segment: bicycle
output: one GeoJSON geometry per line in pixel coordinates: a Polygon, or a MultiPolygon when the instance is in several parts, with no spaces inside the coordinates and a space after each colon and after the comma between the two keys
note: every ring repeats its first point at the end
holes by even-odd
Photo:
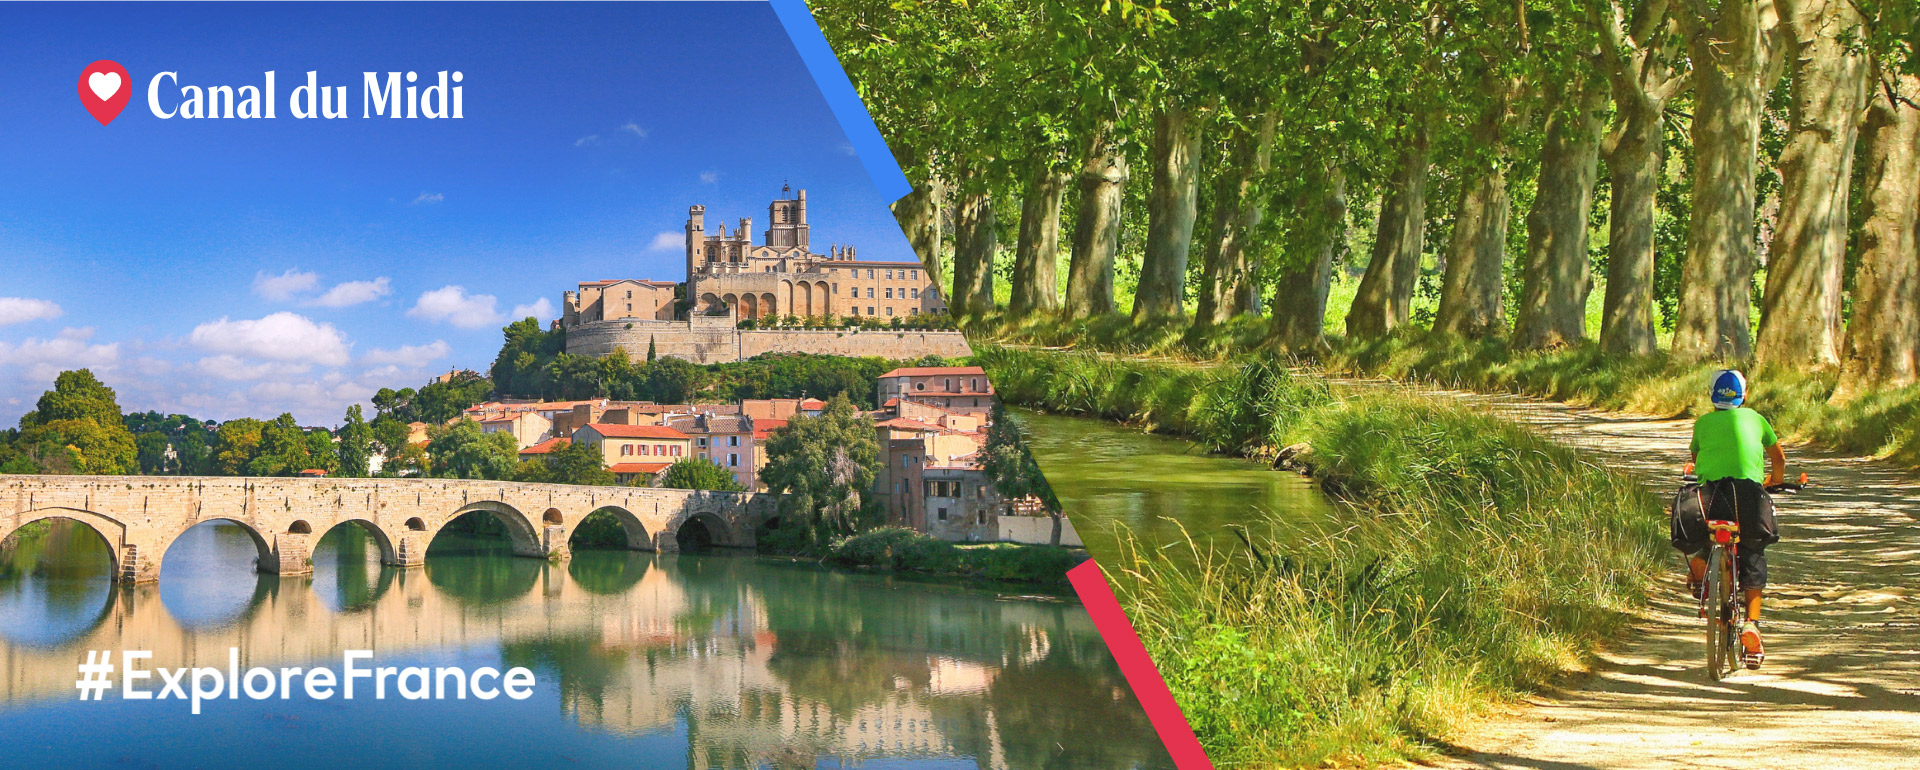
{"type": "MultiPolygon", "coordinates": [[[[1706,590],[1699,592],[1699,613],[1706,621],[1706,633],[1708,673],[1712,680],[1720,681],[1740,667],[1745,654],[1738,639],[1746,621],[1746,606],[1737,568],[1740,529],[1738,522],[1711,518],[1709,511],[1702,511],[1710,515],[1703,516],[1710,535],[1707,555],[1706,590]]],[[[1785,482],[1764,487],[1770,495],[1793,495],[1802,490],[1807,482],[1807,475],[1802,473],[1798,482],[1785,482]]],[[[1690,483],[1697,481],[1690,468],[1682,479],[1690,483]]],[[[1750,663],[1747,668],[1758,669],[1758,663],[1750,663]]]]}

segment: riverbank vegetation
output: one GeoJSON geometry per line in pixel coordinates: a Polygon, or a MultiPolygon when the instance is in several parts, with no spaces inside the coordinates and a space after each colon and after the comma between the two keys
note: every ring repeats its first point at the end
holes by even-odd
{"type": "Polygon", "coordinates": [[[1067,571],[1088,558],[1086,551],[1055,546],[1011,543],[973,544],[954,543],[901,527],[881,527],[839,540],[827,553],[825,561],[831,565],[891,573],[912,573],[933,576],[972,578],[1041,585],[1054,588],[1068,587],[1067,571]]]}
{"type": "Polygon", "coordinates": [[[1498,699],[1543,686],[1567,670],[1579,668],[1640,602],[1665,550],[1660,502],[1631,479],[1506,421],[1446,403],[1403,393],[1344,397],[1317,378],[1294,375],[1277,356],[1253,357],[1224,366],[982,346],[977,356],[1009,403],[1117,420],[1193,439],[1216,451],[1270,459],[1287,446],[1336,498],[1338,515],[1331,521],[1253,520],[1243,532],[1244,547],[1192,545],[1190,554],[1126,545],[1114,580],[1136,626],[1214,761],[1224,766],[1315,766],[1327,761],[1386,761],[1434,753],[1467,721],[1498,699]]]}

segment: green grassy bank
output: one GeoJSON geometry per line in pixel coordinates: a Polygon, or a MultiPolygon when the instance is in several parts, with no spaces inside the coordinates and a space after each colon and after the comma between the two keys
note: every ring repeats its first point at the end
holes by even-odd
{"type": "Polygon", "coordinates": [[[885,527],[852,536],[836,543],[826,558],[827,563],[839,566],[888,572],[963,577],[1035,584],[1060,589],[1070,587],[1065,573],[1088,557],[1086,552],[1062,547],[1005,543],[981,544],[960,544],[935,538],[907,528],[885,527]]]}
{"type": "Polygon", "coordinates": [[[1541,686],[1560,673],[1581,666],[1641,600],[1666,551],[1661,504],[1634,481],[1508,422],[1446,403],[1398,394],[1341,398],[1316,380],[1290,375],[1277,359],[1255,357],[1228,367],[1122,360],[1084,353],[981,347],[978,357],[1007,401],[1054,411],[1130,421],[1192,438],[1218,450],[1259,457],[1296,442],[1313,446],[1305,461],[1341,501],[1335,519],[1304,524],[1274,518],[1248,521],[1245,546],[1195,546],[1193,559],[1135,547],[1109,568],[1130,614],[1211,756],[1222,767],[1298,767],[1333,762],[1389,761],[1434,753],[1468,720],[1502,698],[1541,686]]]}
{"type": "MultiPolygon", "coordinates": [[[[1748,372],[1752,386],[1747,404],[1766,415],[1788,441],[1813,442],[1839,451],[1888,457],[1907,466],[1920,466],[1920,386],[1872,389],[1839,403],[1833,400],[1838,378],[1834,371],[1754,371],[1751,362],[1682,363],[1661,354],[1626,356],[1604,354],[1593,343],[1552,351],[1514,351],[1502,339],[1472,340],[1419,330],[1407,330],[1370,342],[1330,336],[1325,346],[1309,355],[1287,358],[1291,365],[1316,367],[1331,375],[1387,378],[1490,393],[1513,393],[1596,407],[1658,415],[1696,415],[1710,408],[1705,394],[1711,374],[1726,365],[1748,372]]],[[[1164,357],[1192,361],[1234,361],[1268,354],[1265,320],[1247,317],[1197,333],[1185,319],[1169,319],[1136,324],[1123,315],[1073,320],[1044,315],[1018,319],[996,316],[974,322],[969,329],[977,335],[1009,343],[1164,357]]]]}

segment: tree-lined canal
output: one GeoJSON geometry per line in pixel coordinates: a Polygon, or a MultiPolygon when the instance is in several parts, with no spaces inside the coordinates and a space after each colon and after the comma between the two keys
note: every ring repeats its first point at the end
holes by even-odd
{"type": "Polygon", "coordinates": [[[1228,532],[1231,525],[1256,525],[1270,514],[1307,521],[1322,520],[1331,515],[1329,505],[1311,481],[1291,473],[1277,472],[1252,461],[1212,454],[1182,439],[1146,433],[1138,428],[1100,420],[1019,410],[1031,450],[1091,553],[1111,559],[1126,531],[1157,547],[1178,546],[1189,532],[1202,546],[1223,536],[1238,542],[1228,532]]]}
{"type": "Polygon", "coordinates": [[[712,768],[1165,768],[1170,764],[1083,610],[1071,601],[842,573],[753,557],[580,550],[560,564],[513,557],[505,540],[451,531],[438,537],[421,570],[382,567],[377,546],[357,527],[340,527],[319,540],[312,577],[283,578],[251,572],[256,547],[237,526],[210,522],[186,534],[166,555],[160,584],[123,588],[109,584],[105,544],[86,526],[58,519],[0,545],[0,726],[9,767],[420,767],[426,766],[712,768]],[[538,683],[527,700],[379,700],[247,699],[208,701],[199,717],[181,700],[75,701],[76,666],[92,650],[152,650],[154,667],[227,666],[228,648],[238,648],[242,667],[340,666],[346,649],[371,649],[377,666],[528,667],[538,683]]]}

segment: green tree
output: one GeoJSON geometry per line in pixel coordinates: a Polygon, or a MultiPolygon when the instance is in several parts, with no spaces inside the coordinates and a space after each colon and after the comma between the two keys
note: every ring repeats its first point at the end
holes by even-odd
{"type": "Polygon", "coordinates": [[[14,442],[28,454],[36,457],[44,472],[64,472],[84,474],[129,474],[138,472],[138,451],[132,434],[126,427],[114,391],[103,384],[87,369],[62,372],[56,377],[54,389],[45,392],[36,403],[36,409],[21,418],[19,436],[14,442]]]}
{"type": "Polygon", "coordinates": [[[668,488],[735,492],[746,491],[737,481],[733,473],[724,467],[706,458],[688,457],[675,462],[663,472],[659,485],[668,488]]]}
{"type": "Polygon", "coordinates": [[[448,426],[431,428],[426,452],[430,459],[432,472],[435,477],[471,479],[506,479],[511,477],[518,463],[518,446],[512,435],[506,432],[485,433],[477,421],[461,420],[448,426]]]}
{"type": "Polygon", "coordinates": [[[219,475],[236,476],[245,475],[254,457],[259,451],[265,423],[254,418],[238,418],[222,424],[219,428],[217,446],[214,454],[213,471],[219,475]]]}
{"type": "Polygon", "coordinates": [[[247,473],[254,476],[291,476],[308,469],[326,470],[335,464],[330,439],[323,444],[320,456],[315,456],[315,444],[304,429],[299,426],[291,414],[284,413],[272,421],[262,425],[258,449],[246,465],[247,473]]]}
{"type": "Polygon", "coordinates": [[[983,450],[983,468],[1002,498],[1011,501],[1031,496],[1038,499],[1051,518],[1053,524],[1050,545],[1060,546],[1063,528],[1063,509],[1057,497],[1030,451],[1020,431],[1020,427],[1003,405],[996,401],[983,450]]]}
{"type": "Polygon", "coordinates": [[[338,431],[337,459],[337,471],[339,476],[360,477],[367,475],[370,459],[376,450],[375,430],[364,418],[361,405],[355,404],[348,407],[343,425],[338,431]]]}
{"type": "Polygon", "coordinates": [[[548,480],[553,483],[606,486],[616,484],[616,476],[606,468],[600,447],[576,442],[569,442],[567,446],[555,450],[549,454],[551,472],[548,480]]]}
{"type": "Polygon", "coordinates": [[[767,445],[768,463],[761,475],[771,493],[779,494],[783,527],[800,527],[808,534],[808,547],[817,552],[826,550],[834,540],[857,532],[873,524],[878,508],[868,494],[879,469],[879,450],[874,425],[857,412],[850,401],[842,396],[834,398],[819,417],[796,416],[785,428],[773,434],[767,445]]]}

